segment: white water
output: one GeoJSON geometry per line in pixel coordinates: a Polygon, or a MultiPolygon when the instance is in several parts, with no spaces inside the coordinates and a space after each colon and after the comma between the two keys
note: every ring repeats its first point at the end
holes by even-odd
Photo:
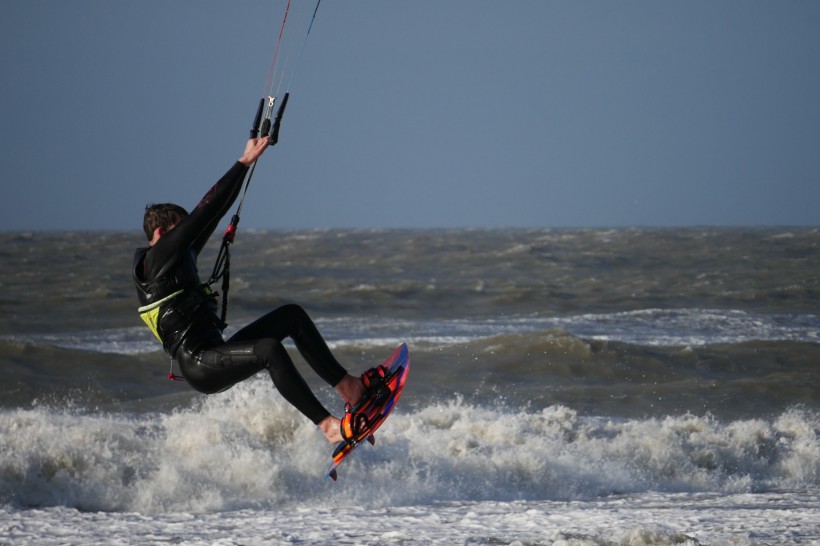
{"type": "Polygon", "coordinates": [[[3,410],[0,415],[0,509],[0,544],[329,544],[812,544],[820,540],[820,415],[796,409],[773,418],[726,422],[688,415],[642,420],[583,418],[561,405],[530,413],[517,408],[471,406],[459,400],[417,408],[405,400],[379,433],[377,447],[364,446],[340,468],[338,483],[322,479],[331,451],[314,427],[281,400],[266,380],[258,379],[169,414],[96,414],[42,406],[3,410]]]}
{"type": "Polygon", "coordinates": [[[594,501],[555,502],[468,502],[365,509],[350,507],[335,508],[293,507],[200,514],[170,513],[149,516],[137,513],[90,513],[64,508],[17,511],[0,509],[0,540],[4,543],[48,546],[70,544],[110,546],[159,544],[204,545],[352,544],[527,545],[586,546],[700,545],[820,544],[820,520],[816,506],[818,498],[791,494],[773,494],[719,496],[700,494],[651,494],[634,497],[615,497],[594,501]]]}

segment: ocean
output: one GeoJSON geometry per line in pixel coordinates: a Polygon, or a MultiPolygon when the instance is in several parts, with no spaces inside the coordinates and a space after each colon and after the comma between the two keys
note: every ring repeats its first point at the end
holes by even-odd
{"type": "MultiPolygon", "coordinates": [[[[339,468],[339,482],[323,479],[332,450],[318,430],[280,398],[265,373],[218,395],[205,396],[166,378],[170,362],[139,318],[129,271],[134,248],[144,244],[139,232],[0,232],[0,545],[274,545],[278,544],[649,545],[820,545],[820,228],[695,228],[680,229],[548,229],[239,231],[233,251],[228,334],[277,305],[296,301],[310,313],[340,361],[354,374],[382,360],[402,341],[409,345],[411,366],[408,383],[395,412],[378,432],[376,446],[364,445],[339,468]]],[[[298,365],[327,406],[338,414],[342,405],[290,348],[298,365]]],[[[203,276],[211,271],[219,236],[199,260],[203,276]]]]}

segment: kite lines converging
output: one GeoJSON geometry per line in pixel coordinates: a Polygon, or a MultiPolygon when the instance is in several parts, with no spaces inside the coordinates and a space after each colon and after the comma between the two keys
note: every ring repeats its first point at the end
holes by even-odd
{"type": "MultiPolygon", "coordinates": [[[[300,22],[297,13],[291,13],[291,0],[287,0],[284,10],[265,85],[265,89],[259,103],[250,132],[250,138],[268,138],[271,146],[277,144],[283,115],[288,102],[290,89],[301,61],[321,0],[317,0],[315,7],[308,21],[305,13],[300,22]],[[301,36],[301,46],[293,61],[294,41],[298,41],[301,36]],[[287,73],[289,78],[280,99],[280,93],[287,73]],[[285,51],[280,64],[280,52],[284,45],[285,51]],[[279,105],[276,110],[277,101],[279,105]]],[[[234,241],[242,208],[256,166],[255,162],[251,167],[244,183],[244,190],[236,211],[226,229],[213,271],[206,284],[210,286],[222,279],[222,293],[221,320],[224,325],[227,314],[227,302],[230,278],[230,246],[234,241]]]]}

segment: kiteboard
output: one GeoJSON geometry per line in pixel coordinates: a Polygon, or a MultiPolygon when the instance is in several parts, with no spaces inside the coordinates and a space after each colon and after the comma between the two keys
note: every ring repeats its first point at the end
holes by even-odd
{"type": "Polygon", "coordinates": [[[337,479],[337,469],[344,460],[351,455],[362,441],[367,440],[372,446],[375,442],[374,432],[382,425],[394,408],[403,390],[409,372],[409,354],[406,344],[402,344],[381,365],[386,371],[383,383],[366,394],[363,400],[349,410],[353,414],[362,414],[366,419],[355,438],[338,443],[332,455],[333,461],[326,474],[325,478],[337,479]]]}

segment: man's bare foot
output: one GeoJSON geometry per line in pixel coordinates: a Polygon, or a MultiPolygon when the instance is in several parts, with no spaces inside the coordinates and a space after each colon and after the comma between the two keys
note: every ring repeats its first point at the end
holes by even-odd
{"type": "Polygon", "coordinates": [[[341,428],[341,424],[340,420],[332,416],[328,416],[319,423],[318,426],[330,443],[335,444],[343,441],[340,428],[341,428]]]}
{"type": "Polygon", "coordinates": [[[335,388],[345,402],[355,406],[362,399],[365,393],[365,388],[360,379],[347,374],[336,386],[335,388]]]}

